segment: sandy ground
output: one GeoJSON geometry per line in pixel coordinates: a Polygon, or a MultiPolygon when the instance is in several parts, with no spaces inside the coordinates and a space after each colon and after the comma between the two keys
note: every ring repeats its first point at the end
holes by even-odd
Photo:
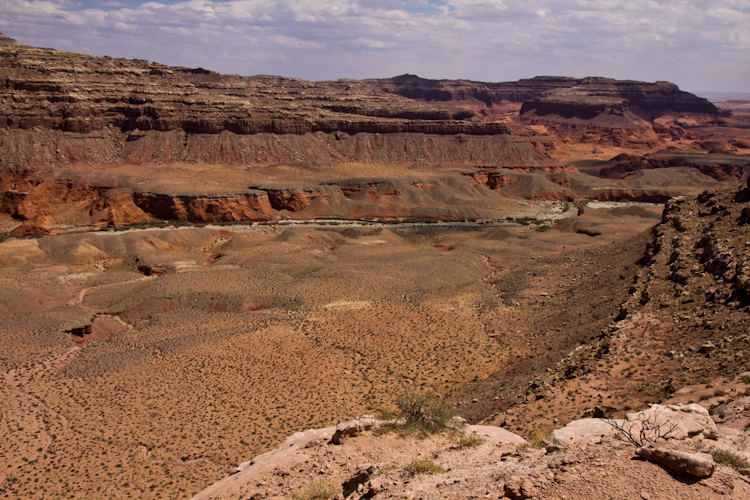
{"type": "MultiPolygon", "coordinates": [[[[548,265],[541,255],[567,262],[567,255],[582,255],[626,240],[655,223],[659,208],[589,209],[575,222],[601,228],[600,236],[590,236],[563,225],[559,231],[538,224],[460,229],[356,227],[266,227],[244,232],[208,229],[49,236],[34,240],[7,240],[0,248],[6,266],[0,269],[3,352],[2,494],[23,498],[186,498],[231,472],[239,462],[273,447],[285,437],[301,429],[325,426],[388,405],[402,389],[415,388],[450,394],[460,402],[467,388],[520,359],[533,359],[539,353],[526,347],[528,328],[502,329],[502,323],[527,321],[545,311],[547,299],[528,281],[548,265]],[[74,333],[104,315],[115,316],[131,326],[105,341],[74,348],[74,333]],[[497,279],[525,275],[513,290],[498,290],[497,279]],[[167,272],[147,280],[137,270],[145,267],[167,272]]],[[[570,346],[549,332],[561,356],[570,346]]]]}

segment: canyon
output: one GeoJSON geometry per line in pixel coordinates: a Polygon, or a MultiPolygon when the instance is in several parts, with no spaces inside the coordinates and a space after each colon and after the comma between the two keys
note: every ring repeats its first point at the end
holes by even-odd
{"type": "MultiPolygon", "coordinates": [[[[706,443],[750,459],[747,428],[728,421],[726,406],[743,404],[750,374],[748,323],[750,120],[741,102],[714,104],[668,83],[543,76],[503,83],[423,79],[410,74],[384,79],[313,81],[285,77],[224,75],[208,70],[34,48],[0,35],[0,374],[0,494],[10,498],[190,498],[216,482],[236,480],[236,467],[279,447],[286,437],[311,428],[324,429],[358,416],[386,414],[403,391],[433,392],[470,423],[517,435],[515,444],[487,442],[474,451],[457,447],[444,437],[400,441],[367,433],[343,446],[321,441],[296,451],[309,465],[280,461],[240,485],[246,498],[287,497],[320,475],[342,483],[369,462],[393,461],[397,472],[411,458],[447,457],[457,482],[419,480],[394,471],[391,493],[372,492],[379,498],[443,487],[457,498],[471,498],[477,488],[493,498],[521,494],[511,479],[530,470],[554,469],[555,478],[536,476],[535,498],[575,497],[578,485],[559,459],[602,486],[608,479],[593,472],[604,459],[625,476],[633,453],[612,435],[581,446],[548,442],[539,450],[517,449],[525,441],[579,419],[642,410],[654,404],[703,405],[723,428],[706,443]]],[[[693,483],[645,462],[635,462],[636,479],[622,479],[622,491],[640,495],[639,482],[657,472],[665,494],[720,496],[748,490],[740,472],[721,464],[712,478],[693,483]]],[[[364,489],[351,498],[370,498],[364,489]]]]}
{"type": "Polygon", "coordinates": [[[334,217],[451,219],[457,220],[498,217],[504,198],[663,201],[677,194],[697,194],[705,181],[693,177],[699,173],[721,182],[745,179],[750,150],[744,117],[722,117],[715,106],[666,82],[649,83],[596,78],[541,77],[506,83],[425,80],[411,75],[379,80],[313,82],[284,77],[223,75],[207,70],[33,48],[8,42],[1,51],[0,106],[6,125],[0,132],[4,227],[18,235],[68,230],[72,227],[114,227],[163,219],[196,222],[266,221],[284,218],[334,217]],[[636,163],[639,176],[612,177],[614,152],[641,155],[664,149],[667,183],[636,163]],[[696,149],[710,153],[689,161],[670,153],[696,149]],[[447,208],[439,198],[462,199],[447,208]],[[687,167],[687,176],[671,167],[687,167]]]}

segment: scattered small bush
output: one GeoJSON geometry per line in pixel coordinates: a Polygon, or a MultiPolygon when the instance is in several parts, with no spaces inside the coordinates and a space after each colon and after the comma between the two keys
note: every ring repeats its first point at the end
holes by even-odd
{"type": "Polygon", "coordinates": [[[693,441],[686,443],[694,449],[699,452],[704,450],[705,448],[705,443],[702,441],[693,441]]]}
{"type": "Polygon", "coordinates": [[[399,466],[395,465],[386,465],[386,466],[379,468],[373,473],[372,477],[378,477],[393,471],[402,469],[399,466]]]}
{"type": "Polygon", "coordinates": [[[714,392],[714,396],[720,397],[721,396],[726,396],[727,394],[727,392],[723,390],[719,389],[718,389],[714,392]]]}
{"type": "Polygon", "coordinates": [[[426,393],[406,392],[396,399],[395,404],[397,408],[397,412],[381,411],[381,419],[393,421],[391,423],[380,426],[380,432],[397,432],[405,434],[416,434],[422,437],[447,431],[452,432],[458,431],[463,426],[454,421],[455,411],[449,403],[439,401],[434,394],[426,393]]]}
{"type": "Polygon", "coordinates": [[[725,465],[738,469],[745,469],[750,468],[750,463],[743,457],[730,451],[713,449],[710,452],[716,462],[725,465]]]}
{"type": "Polygon", "coordinates": [[[465,434],[458,439],[458,445],[463,448],[472,448],[477,447],[484,443],[485,439],[477,434],[475,431],[470,434],[465,434]]]}
{"type": "Polygon", "coordinates": [[[431,461],[427,460],[423,460],[415,459],[403,469],[412,475],[425,474],[442,474],[446,472],[444,468],[437,464],[431,461]]]}
{"type": "Polygon", "coordinates": [[[750,375],[744,375],[740,377],[740,381],[745,384],[750,384],[750,375]]]}
{"type": "Polygon", "coordinates": [[[667,439],[680,428],[677,422],[670,421],[659,423],[654,414],[648,415],[640,414],[636,420],[630,421],[617,422],[614,418],[608,417],[604,419],[606,423],[613,427],[625,440],[638,447],[643,447],[654,443],[661,439],[667,439]]]}
{"type": "Polygon", "coordinates": [[[547,427],[542,427],[533,430],[531,437],[527,440],[528,444],[521,445],[519,448],[524,449],[534,448],[535,449],[541,449],[545,447],[547,442],[552,442],[551,433],[551,429],[547,427]]]}
{"type": "Polygon", "coordinates": [[[292,494],[292,500],[329,500],[337,496],[340,491],[340,486],[327,479],[322,479],[307,486],[301,490],[292,494]]]}

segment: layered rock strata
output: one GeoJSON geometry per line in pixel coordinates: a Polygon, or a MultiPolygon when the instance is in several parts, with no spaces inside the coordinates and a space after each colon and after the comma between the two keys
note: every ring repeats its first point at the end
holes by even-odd
{"type": "Polygon", "coordinates": [[[484,103],[487,107],[506,101],[522,103],[550,95],[563,93],[613,99],[626,99],[631,106],[646,111],[672,110],[678,112],[703,113],[717,114],[717,108],[707,100],[680,90],[678,86],[669,82],[660,81],[652,83],[596,77],[589,77],[581,79],[566,77],[540,76],[515,82],[504,82],[494,83],[463,80],[432,80],[420,78],[414,75],[403,75],[388,79],[363,80],[361,84],[410,98],[430,102],[450,102],[471,101],[484,103]]]}
{"type": "Polygon", "coordinates": [[[464,120],[472,117],[472,113],[462,109],[418,103],[376,90],[336,86],[283,77],[223,75],[199,68],[170,67],[142,60],[116,59],[5,44],[0,51],[0,106],[6,127],[12,129],[31,129],[35,127],[84,134],[113,127],[126,131],[163,131],[182,130],[190,134],[217,134],[225,131],[241,135],[265,133],[302,135],[316,132],[373,133],[405,133],[491,135],[508,133],[508,128],[499,124],[483,124],[464,120]]]}

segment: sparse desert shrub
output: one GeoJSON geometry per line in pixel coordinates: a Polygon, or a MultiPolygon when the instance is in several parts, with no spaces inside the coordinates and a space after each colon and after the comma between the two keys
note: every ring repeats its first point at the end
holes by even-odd
{"type": "Polygon", "coordinates": [[[745,384],[750,384],[750,375],[743,375],[742,377],[741,375],[740,381],[745,384]]]}
{"type": "Polygon", "coordinates": [[[652,413],[651,415],[640,414],[637,420],[633,421],[626,420],[619,422],[610,417],[604,419],[607,423],[620,433],[626,440],[638,447],[643,447],[652,444],[661,439],[666,439],[676,431],[679,427],[678,423],[670,421],[659,423],[657,422],[656,415],[652,413]]]}
{"type": "Polygon", "coordinates": [[[442,474],[446,472],[444,468],[437,464],[429,460],[423,460],[415,459],[403,469],[412,475],[425,474],[442,474]]]}
{"type": "Polygon", "coordinates": [[[292,494],[292,500],[329,500],[335,497],[340,492],[340,486],[328,479],[322,479],[307,486],[301,490],[292,494]]]}
{"type": "Polygon", "coordinates": [[[379,419],[383,421],[390,421],[397,420],[399,416],[398,415],[395,411],[385,408],[384,409],[380,409],[380,412],[379,419]]]}
{"type": "Polygon", "coordinates": [[[475,431],[471,433],[462,435],[458,440],[458,445],[463,448],[472,448],[477,447],[484,443],[485,439],[477,434],[475,431]]]}
{"type": "Polygon", "coordinates": [[[695,450],[699,452],[704,450],[705,448],[705,443],[702,441],[692,441],[686,443],[693,448],[695,450]]]}
{"type": "Polygon", "coordinates": [[[397,466],[398,465],[390,464],[392,465],[387,465],[377,469],[373,474],[372,477],[378,477],[393,471],[396,470],[401,470],[401,467],[397,466]]]}
{"type": "Polygon", "coordinates": [[[464,426],[454,420],[455,411],[449,403],[439,401],[437,397],[431,393],[406,392],[398,397],[395,402],[397,410],[395,412],[381,411],[381,419],[392,421],[390,423],[380,426],[380,432],[397,432],[405,434],[416,434],[422,437],[443,432],[457,432],[464,426]]]}
{"type": "Polygon", "coordinates": [[[537,449],[541,449],[545,447],[547,443],[552,441],[551,434],[551,429],[548,427],[541,427],[533,430],[532,434],[527,443],[519,446],[520,449],[527,449],[532,448],[537,449]]]}
{"type": "Polygon", "coordinates": [[[745,469],[750,468],[750,463],[743,457],[730,451],[724,450],[712,449],[710,452],[716,462],[737,469],[745,469]]]}

